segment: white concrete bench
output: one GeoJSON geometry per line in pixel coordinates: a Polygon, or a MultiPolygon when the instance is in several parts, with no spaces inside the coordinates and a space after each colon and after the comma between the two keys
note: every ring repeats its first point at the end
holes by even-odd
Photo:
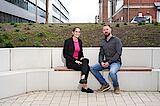
{"type": "Polygon", "coordinates": [[[50,75],[48,75],[51,68],[51,49],[37,48],[38,49],[32,48],[12,48],[8,49],[0,49],[0,59],[1,57],[0,64],[0,99],[3,98],[28,92],[38,90],[48,90],[48,82],[49,84],[48,77],[50,75]]]}
{"type": "MultiPolygon", "coordinates": [[[[121,89],[129,91],[153,91],[157,90],[157,84],[152,82],[156,82],[157,80],[157,73],[153,72],[152,73],[152,68],[142,67],[121,67],[121,68],[118,73],[120,85],[121,89]]],[[[58,89],[62,90],[66,89],[75,90],[77,89],[77,85],[80,78],[80,71],[76,71],[72,69],[69,69],[63,66],[58,66],[53,69],[54,77],[51,77],[57,82],[54,82],[54,89],[52,90],[58,90],[58,89]],[[62,85],[58,85],[59,82],[63,84],[62,85]]],[[[100,87],[100,85],[91,73],[89,75],[88,84],[90,88],[96,89],[100,87]]],[[[108,72],[106,68],[105,71],[102,71],[103,76],[105,77],[108,82],[108,72]]]]}
{"type": "MultiPolygon", "coordinates": [[[[80,78],[80,71],[76,71],[68,69],[63,69],[61,70],[58,66],[64,65],[64,59],[62,55],[62,48],[11,48],[5,49],[0,49],[0,87],[1,85],[0,94],[0,98],[2,98],[32,91],[39,90],[77,90],[78,82],[80,78]],[[59,68],[58,71],[55,67],[59,68]]],[[[124,48],[122,57],[123,65],[126,66],[132,66],[130,67],[123,67],[118,73],[120,84],[121,89],[131,91],[155,91],[159,90],[160,83],[158,83],[159,75],[157,71],[151,71],[151,68],[144,68],[147,67],[159,68],[160,60],[160,48],[124,48]]],[[[98,54],[99,48],[84,48],[84,53],[86,57],[90,59],[90,66],[97,62],[96,58],[98,54]]],[[[91,73],[90,75],[89,73],[88,86],[92,88],[96,89],[100,87],[100,85],[91,73]]],[[[108,71],[104,71],[103,74],[107,80],[108,71]]]]}
{"type": "Polygon", "coordinates": [[[48,87],[49,86],[48,83],[49,83],[48,78],[49,80],[48,76],[50,69],[24,69],[22,70],[11,71],[5,72],[0,72],[0,87],[1,85],[0,92],[0,98],[3,98],[24,93],[32,91],[43,90],[49,90],[48,87]]]}
{"type": "Polygon", "coordinates": [[[9,71],[7,72],[0,72],[0,98],[3,98],[11,96],[20,94],[25,93],[26,93],[26,73],[22,72],[15,72],[9,71]]]}

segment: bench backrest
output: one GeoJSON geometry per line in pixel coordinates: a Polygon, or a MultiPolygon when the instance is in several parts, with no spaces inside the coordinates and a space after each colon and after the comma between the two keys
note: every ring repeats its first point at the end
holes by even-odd
{"type": "MultiPolygon", "coordinates": [[[[160,64],[160,59],[159,60],[156,58],[160,58],[160,53],[160,49],[148,48],[123,48],[122,57],[122,66],[129,67],[127,66],[132,67],[147,67],[160,68],[160,66],[157,64],[160,64]],[[157,57],[158,55],[159,57],[157,57]]],[[[52,49],[52,58],[53,62],[52,63],[52,67],[61,66],[65,66],[65,59],[63,57],[62,52],[62,48],[56,48],[52,49]]],[[[90,65],[93,65],[98,62],[98,58],[99,48],[97,47],[93,48],[84,48],[84,56],[88,58],[89,58],[90,61],[90,65]]]]}
{"type": "MultiPolygon", "coordinates": [[[[18,70],[21,69],[31,69],[50,68],[60,66],[65,66],[65,60],[62,53],[63,48],[1,48],[0,51],[0,71],[18,70]]],[[[160,68],[160,48],[136,48],[131,48],[123,47],[122,60],[122,66],[131,67],[143,67],[160,68]]],[[[84,48],[84,56],[90,60],[90,66],[91,66],[98,62],[98,59],[99,47],[93,47],[91,48],[84,48]]]]}

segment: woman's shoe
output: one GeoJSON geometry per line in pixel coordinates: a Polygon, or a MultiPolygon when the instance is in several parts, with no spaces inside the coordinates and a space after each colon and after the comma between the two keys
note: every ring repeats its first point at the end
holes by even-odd
{"type": "Polygon", "coordinates": [[[86,89],[82,87],[81,91],[83,92],[90,93],[94,93],[94,91],[92,89],[88,88],[86,89]]]}
{"type": "Polygon", "coordinates": [[[78,82],[81,84],[87,84],[87,80],[86,79],[82,79],[78,82]]]}

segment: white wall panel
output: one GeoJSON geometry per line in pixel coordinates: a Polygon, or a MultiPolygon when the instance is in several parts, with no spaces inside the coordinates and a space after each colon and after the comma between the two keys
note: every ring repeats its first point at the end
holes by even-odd
{"type": "Polygon", "coordinates": [[[11,70],[27,69],[32,69],[39,68],[37,69],[44,68],[51,68],[51,49],[37,48],[14,48],[16,49],[11,49],[11,70]]]}
{"type": "Polygon", "coordinates": [[[10,49],[0,49],[0,72],[3,71],[9,71],[10,69],[10,49]]]}

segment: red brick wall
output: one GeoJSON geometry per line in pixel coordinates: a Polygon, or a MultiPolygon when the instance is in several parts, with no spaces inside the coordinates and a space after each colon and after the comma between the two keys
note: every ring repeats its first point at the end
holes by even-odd
{"type": "MultiPolygon", "coordinates": [[[[160,2],[160,0],[129,0],[129,4],[134,4],[145,3],[143,4],[149,3],[160,2]]],[[[128,4],[128,0],[124,0],[124,3],[125,5],[128,4]]]]}
{"type": "MultiPolygon", "coordinates": [[[[118,13],[114,18],[113,16],[113,22],[121,22],[121,17],[123,17],[124,20],[122,22],[128,22],[128,9],[123,9],[123,10],[118,13]]],[[[156,9],[143,8],[142,10],[141,8],[141,12],[143,15],[147,15],[152,16],[152,21],[155,22],[156,20],[156,9]]],[[[137,16],[139,12],[138,13],[138,9],[129,9],[130,10],[129,15],[129,21],[135,16],[137,16]]]]}
{"type": "Polygon", "coordinates": [[[106,23],[108,19],[108,1],[106,0],[102,0],[102,22],[105,22],[106,23]]]}
{"type": "MultiPolygon", "coordinates": [[[[129,0],[129,5],[145,5],[149,6],[147,5],[153,6],[153,8],[129,8],[129,22],[133,17],[138,15],[138,13],[142,13],[142,15],[148,15],[152,16],[152,21],[155,22],[156,20],[156,16],[157,18],[156,13],[157,15],[156,11],[157,11],[155,6],[154,8],[154,2],[159,1],[160,3],[160,0],[129,0]]],[[[124,20],[122,21],[124,22],[128,22],[128,9],[126,8],[123,8],[120,12],[113,17],[113,22],[121,22],[121,18],[122,16],[124,20]]],[[[128,0],[124,0],[124,4],[127,8],[128,3],[128,0]]]]}

